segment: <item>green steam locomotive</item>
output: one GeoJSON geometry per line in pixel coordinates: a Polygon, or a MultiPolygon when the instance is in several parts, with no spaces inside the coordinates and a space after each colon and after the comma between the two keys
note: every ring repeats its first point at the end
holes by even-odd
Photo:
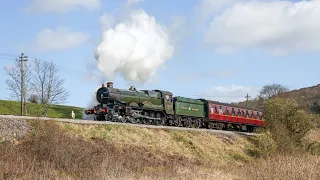
{"type": "MultiPolygon", "coordinates": [[[[182,117],[188,117],[190,120],[189,126],[193,125],[191,121],[201,121],[201,118],[205,118],[204,101],[180,97],[173,97],[171,92],[159,90],[137,90],[132,85],[129,90],[112,88],[114,83],[108,82],[106,88],[104,85],[97,90],[96,97],[97,100],[100,104],[94,107],[93,109],[85,110],[85,114],[95,114],[95,120],[100,120],[127,122],[162,125],[175,124],[182,126],[183,118],[176,119],[174,115],[179,115],[182,117]]],[[[200,127],[200,124],[196,125],[200,127]]]]}
{"type": "Polygon", "coordinates": [[[229,112],[229,107],[232,112],[238,111],[236,116],[235,113],[231,114],[220,113],[222,103],[220,103],[203,99],[194,99],[177,96],[173,97],[171,92],[160,90],[137,90],[132,85],[129,90],[113,88],[113,82],[108,82],[106,88],[104,84],[96,91],[96,98],[99,104],[91,109],[84,110],[86,115],[94,114],[94,120],[101,121],[108,121],[128,123],[136,123],[160,125],[170,125],[182,127],[195,127],[199,128],[204,127],[223,129],[230,126],[238,129],[251,131],[255,128],[261,126],[264,122],[261,112],[233,107],[223,106],[224,112],[229,112]],[[215,108],[220,107],[219,113],[215,108]],[[243,114],[246,110],[247,115],[243,114]],[[248,116],[249,112],[253,115],[248,116]]]}

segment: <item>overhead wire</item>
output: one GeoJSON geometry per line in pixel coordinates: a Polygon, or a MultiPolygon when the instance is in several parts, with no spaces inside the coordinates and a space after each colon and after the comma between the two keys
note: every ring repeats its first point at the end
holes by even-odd
{"type": "MultiPolygon", "coordinates": [[[[63,69],[67,70],[69,70],[62,73],[78,77],[80,79],[89,81],[91,80],[104,79],[106,78],[102,75],[97,74],[93,72],[86,72],[82,70],[76,69],[58,64],[55,64],[58,66],[63,69]],[[83,74],[87,74],[88,75],[83,75],[83,74]],[[81,77],[80,75],[81,73],[81,77]]],[[[176,93],[181,96],[197,97],[198,98],[202,97],[203,98],[238,98],[243,97],[244,99],[244,96],[228,96],[208,95],[194,94],[190,94],[175,92],[176,93]]],[[[0,59],[5,60],[18,59],[20,55],[16,55],[7,53],[0,53],[0,59]],[[4,58],[9,58],[7,59],[2,59],[4,58]]],[[[26,59],[33,61],[37,60],[43,62],[50,62],[45,60],[34,57],[27,56],[29,57],[26,59]]],[[[129,83],[128,82],[120,80],[116,80],[117,83],[122,85],[126,85],[129,83]]]]}

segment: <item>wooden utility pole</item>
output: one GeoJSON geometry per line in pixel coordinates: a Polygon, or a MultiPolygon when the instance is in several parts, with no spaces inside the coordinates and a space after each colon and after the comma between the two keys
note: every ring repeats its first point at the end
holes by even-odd
{"type": "Polygon", "coordinates": [[[249,99],[250,98],[252,97],[247,94],[245,97],[246,99],[246,107],[247,107],[249,99]]]}
{"type": "Polygon", "coordinates": [[[27,59],[24,59],[28,57],[23,55],[25,54],[23,53],[21,53],[20,62],[21,60],[21,116],[25,115],[24,114],[24,104],[25,106],[24,101],[24,61],[27,61],[27,59]]]}

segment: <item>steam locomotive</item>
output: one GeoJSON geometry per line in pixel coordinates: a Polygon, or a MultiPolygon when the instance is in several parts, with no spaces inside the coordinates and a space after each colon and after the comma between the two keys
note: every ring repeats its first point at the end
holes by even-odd
{"type": "Polygon", "coordinates": [[[86,115],[94,115],[94,120],[99,121],[108,121],[128,123],[138,123],[147,124],[168,126],[204,128],[224,130],[229,129],[240,131],[252,132],[264,125],[263,113],[259,111],[246,109],[223,103],[201,99],[194,99],[178,96],[174,96],[170,91],[156,90],[138,90],[132,85],[129,90],[113,88],[113,82],[108,82],[106,88],[104,84],[96,91],[96,98],[99,104],[91,109],[84,110],[86,115]]]}

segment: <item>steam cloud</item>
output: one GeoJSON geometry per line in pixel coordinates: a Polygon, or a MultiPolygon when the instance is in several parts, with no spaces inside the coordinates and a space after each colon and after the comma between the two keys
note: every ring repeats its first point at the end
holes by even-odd
{"type": "Polygon", "coordinates": [[[148,15],[145,11],[141,10],[142,11],[134,11],[130,14],[130,18],[127,21],[121,22],[110,28],[104,31],[102,42],[97,47],[95,51],[95,57],[98,61],[97,68],[103,72],[109,79],[113,79],[116,73],[118,73],[123,76],[126,81],[145,82],[155,75],[159,68],[168,60],[173,56],[174,48],[171,43],[169,35],[166,31],[165,27],[162,26],[156,22],[154,17],[148,15]]]}

